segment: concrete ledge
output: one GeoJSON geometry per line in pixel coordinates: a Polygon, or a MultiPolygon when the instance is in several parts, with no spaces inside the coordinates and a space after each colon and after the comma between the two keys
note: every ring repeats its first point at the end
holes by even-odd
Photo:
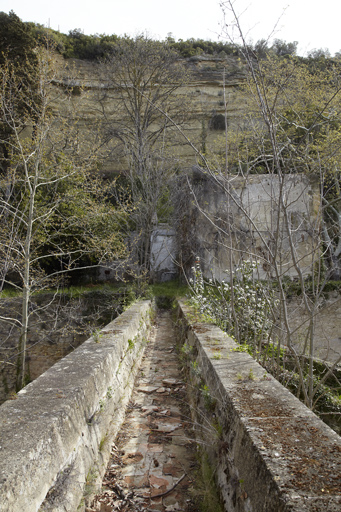
{"type": "Polygon", "coordinates": [[[193,311],[183,303],[179,303],[177,326],[182,349],[181,353],[185,364],[191,389],[190,396],[197,433],[201,437],[211,464],[215,469],[226,512],[249,512],[316,511],[336,512],[341,510],[341,438],[270,375],[246,353],[236,352],[237,344],[217,327],[200,322],[193,311]]]}
{"type": "Polygon", "coordinates": [[[98,336],[90,338],[80,347],[52,367],[20,392],[16,400],[5,402],[0,408],[0,512],[75,511],[84,508],[82,501],[84,492],[91,492],[91,486],[104,472],[110,453],[110,441],[123,420],[125,405],[129,399],[137,369],[141,359],[150,324],[151,301],[143,301],[136,304],[104,328],[98,336]]]}

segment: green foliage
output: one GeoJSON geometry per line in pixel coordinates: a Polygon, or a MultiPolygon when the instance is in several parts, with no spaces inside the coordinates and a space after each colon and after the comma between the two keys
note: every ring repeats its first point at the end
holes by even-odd
{"type": "Polygon", "coordinates": [[[217,435],[218,439],[221,439],[222,437],[223,431],[223,427],[219,421],[220,420],[214,420],[212,423],[212,427],[213,427],[217,435]]]}
{"type": "Polygon", "coordinates": [[[72,118],[64,122],[52,116],[49,93],[55,70],[52,54],[41,49],[36,51],[38,70],[24,65],[16,69],[8,58],[1,68],[0,124],[6,133],[2,139],[2,169],[0,185],[0,253],[2,264],[0,271],[0,290],[5,283],[22,289],[23,304],[21,317],[17,319],[21,330],[18,343],[17,390],[25,384],[26,350],[31,297],[35,291],[60,284],[67,273],[82,264],[82,258],[98,263],[104,256],[111,261],[123,254],[120,250],[116,252],[118,245],[124,250],[125,245],[118,231],[118,217],[112,214],[117,209],[105,203],[104,187],[94,175],[95,170],[91,153],[81,156],[72,143],[72,118]],[[31,88],[29,80],[23,81],[22,68],[36,86],[31,88]]]}
{"type": "Polygon", "coordinates": [[[190,370],[193,375],[197,377],[200,377],[201,373],[201,370],[199,365],[197,361],[191,361],[190,364],[190,370]]]}
{"type": "Polygon", "coordinates": [[[221,503],[218,487],[215,480],[215,469],[210,463],[207,454],[202,450],[198,451],[199,469],[197,475],[195,493],[196,491],[195,500],[201,512],[223,512],[224,509],[221,503]]]}
{"type": "Polygon", "coordinates": [[[254,355],[254,347],[251,345],[247,343],[242,343],[235,348],[230,350],[234,352],[247,353],[252,356],[254,355]]]}
{"type": "Polygon", "coordinates": [[[95,467],[91,467],[88,472],[86,476],[85,486],[84,491],[84,497],[86,498],[90,496],[94,492],[95,488],[96,479],[97,479],[99,474],[98,471],[95,467]]]}
{"type": "Polygon", "coordinates": [[[8,298],[12,298],[22,296],[22,291],[18,290],[15,288],[5,288],[7,289],[2,289],[0,293],[0,298],[3,299],[8,298]]]}
{"type": "Polygon", "coordinates": [[[238,55],[238,50],[234,44],[228,43],[224,41],[206,41],[202,39],[196,39],[192,38],[185,40],[180,39],[176,42],[172,37],[168,37],[166,40],[171,47],[178,51],[180,55],[184,58],[194,57],[203,54],[213,55],[217,56],[218,55],[223,58],[227,55],[238,55]]]}
{"type": "Polygon", "coordinates": [[[149,285],[148,289],[152,295],[152,296],[157,297],[166,297],[172,299],[183,297],[188,293],[188,286],[181,284],[179,280],[175,279],[161,283],[157,283],[149,285]]]}
{"type": "Polygon", "coordinates": [[[279,57],[283,57],[292,56],[296,55],[296,54],[298,43],[297,41],[291,42],[287,42],[279,39],[275,39],[271,47],[271,50],[279,57]]]}
{"type": "Polygon", "coordinates": [[[27,283],[31,293],[47,285],[48,275],[65,272],[83,264],[97,263],[105,253],[107,259],[114,259],[123,255],[125,247],[119,226],[123,219],[108,199],[109,191],[97,174],[93,152],[81,154],[70,142],[75,134],[72,116],[65,122],[52,116],[49,93],[51,82],[55,77],[55,63],[51,53],[39,48],[35,53],[37,68],[25,62],[15,67],[8,58],[2,66],[0,75],[2,92],[0,100],[1,107],[0,130],[6,131],[6,136],[1,138],[2,160],[3,165],[0,186],[2,227],[0,231],[1,247],[1,260],[8,262],[4,273],[14,272],[22,278],[24,262],[29,260],[31,284],[27,283]],[[6,111],[11,111],[13,116],[7,116],[6,111]],[[23,71],[27,80],[23,80],[23,71]],[[31,80],[35,85],[31,89],[31,80]]]}
{"type": "Polygon", "coordinates": [[[105,435],[100,441],[98,449],[99,449],[99,452],[102,452],[106,443],[107,443],[108,439],[107,440],[107,435],[105,435]]]}
{"type": "Polygon", "coordinates": [[[223,357],[222,356],[221,352],[218,352],[213,355],[213,359],[218,360],[219,360],[223,357]]]}
{"type": "Polygon", "coordinates": [[[191,303],[202,313],[208,316],[220,327],[231,335],[238,332],[239,342],[256,345],[266,337],[272,326],[271,313],[271,307],[275,302],[274,293],[267,283],[254,279],[253,272],[257,267],[256,263],[244,261],[234,270],[230,282],[223,281],[219,283],[211,280],[205,283],[202,274],[198,258],[193,268],[194,276],[192,283],[192,292],[191,303]],[[232,292],[234,303],[232,307],[232,292]]]}
{"type": "Polygon", "coordinates": [[[204,404],[206,409],[210,411],[213,411],[215,407],[216,403],[216,399],[212,397],[212,396],[208,387],[206,384],[202,384],[200,388],[200,392],[204,400],[204,404]]]}
{"type": "Polygon", "coordinates": [[[36,60],[34,53],[34,49],[36,45],[35,39],[29,24],[23,23],[17,15],[12,11],[7,14],[0,11],[0,66],[4,63],[5,59],[11,59],[12,64],[21,66],[27,59],[31,62],[36,60]]]}
{"type": "Polygon", "coordinates": [[[0,172],[5,174],[9,167],[12,155],[12,142],[13,133],[9,125],[8,119],[14,119],[16,123],[21,124],[21,130],[28,124],[32,123],[39,115],[40,101],[38,93],[38,59],[35,50],[35,41],[28,26],[24,23],[11,11],[8,15],[0,11],[0,71],[1,93],[0,108],[3,109],[5,105],[10,108],[11,116],[3,114],[10,111],[5,109],[0,117],[0,172]]]}
{"type": "Polygon", "coordinates": [[[96,343],[100,343],[100,340],[103,335],[104,334],[102,334],[100,329],[96,329],[92,334],[93,339],[95,342],[96,343]]]}
{"type": "Polygon", "coordinates": [[[158,222],[163,223],[171,222],[171,218],[174,211],[174,206],[171,201],[171,193],[170,188],[167,186],[161,190],[160,196],[157,202],[157,214],[158,222]]]}
{"type": "Polygon", "coordinates": [[[250,380],[255,380],[255,376],[253,371],[251,367],[249,371],[248,378],[250,380]]]}
{"type": "MultiPolygon", "coordinates": [[[[35,44],[47,45],[47,42],[52,45],[66,58],[75,58],[89,60],[100,60],[112,52],[118,42],[130,38],[126,36],[121,37],[114,34],[99,34],[85,35],[80,28],[75,28],[67,34],[30,22],[24,23],[11,11],[8,15],[1,13],[0,24],[7,31],[8,18],[16,23],[12,25],[16,30],[15,34],[16,38],[11,39],[11,45],[21,46],[22,37],[26,41],[28,37],[35,44]]],[[[182,58],[189,58],[199,56],[203,54],[224,58],[228,55],[241,56],[239,46],[222,40],[218,41],[206,40],[198,38],[180,39],[176,40],[170,35],[163,42],[179,53],[182,58]]],[[[298,43],[275,39],[270,47],[265,39],[257,41],[251,49],[260,58],[265,58],[270,55],[287,58],[296,55],[298,43]]],[[[317,62],[322,60],[331,61],[329,50],[320,48],[311,51],[306,60],[317,62]]],[[[335,59],[339,58],[337,52],[335,59]]]]}
{"type": "MultiPolygon", "coordinates": [[[[276,38],[269,47],[268,40],[262,39],[258,40],[250,49],[256,55],[258,59],[264,59],[274,57],[284,58],[295,57],[297,54],[298,41],[289,42],[276,38]]],[[[309,52],[306,58],[301,57],[300,60],[309,64],[313,62],[321,68],[321,60],[332,62],[331,54],[327,48],[320,48],[318,49],[314,49],[309,52]]],[[[334,59],[338,59],[338,54],[336,54],[334,59]]]]}
{"type": "Polygon", "coordinates": [[[75,29],[70,31],[68,35],[64,39],[63,43],[64,43],[61,53],[66,58],[70,58],[70,57],[87,60],[96,60],[103,59],[106,55],[112,51],[115,46],[115,44],[120,38],[115,35],[107,36],[109,35],[84,35],[80,29],[75,29]]]}
{"type": "Polygon", "coordinates": [[[190,355],[193,351],[193,347],[191,346],[186,342],[182,345],[181,350],[181,358],[184,359],[188,359],[190,355]]]}
{"type": "MultiPolygon", "coordinates": [[[[62,34],[51,29],[47,29],[39,24],[28,23],[31,34],[40,44],[45,44],[47,39],[54,44],[59,52],[66,58],[75,58],[89,60],[98,60],[102,59],[114,50],[117,44],[121,41],[128,40],[128,36],[121,37],[114,34],[110,35],[102,34],[84,35],[81,30],[77,28],[70,30],[68,34],[62,34]]],[[[167,37],[164,43],[178,53],[181,57],[186,58],[203,54],[218,55],[223,58],[227,55],[238,55],[235,45],[220,41],[206,41],[202,39],[192,39],[175,41],[172,37],[167,37]]]]}
{"type": "Polygon", "coordinates": [[[38,45],[46,46],[48,44],[49,46],[53,45],[58,52],[65,58],[75,58],[87,60],[99,60],[104,58],[107,54],[111,52],[116,43],[120,38],[115,35],[96,34],[92,35],[87,35],[83,34],[82,30],[77,28],[70,30],[68,34],[64,34],[39,24],[27,23],[33,38],[38,45]]]}
{"type": "MultiPolygon", "coordinates": [[[[87,35],[83,33],[81,29],[77,28],[70,30],[68,34],[64,34],[39,24],[27,23],[22,25],[24,25],[31,38],[39,44],[45,45],[47,41],[54,44],[57,50],[66,58],[75,58],[89,60],[98,60],[102,59],[114,50],[117,43],[130,38],[126,36],[121,37],[116,35],[97,34],[87,35]]],[[[187,58],[204,54],[219,56],[223,58],[227,55],[238,55],[238,50],[235,45],[221,41],[206,41],[203,39],[196,39],[192,38],[185,40],[180,39],[176,41],[173,37],[167,37],[164,43],[177,52],[182,58],[187,58]]]]}

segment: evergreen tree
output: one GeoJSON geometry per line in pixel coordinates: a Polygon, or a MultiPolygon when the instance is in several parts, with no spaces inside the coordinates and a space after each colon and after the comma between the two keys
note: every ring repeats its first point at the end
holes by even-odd
{"type": "MultiPolygon", "coordinates": [[[[38,63],[35,51],[36,42],[28,25],[22,22],[12,10],[8,15],[0,11],[0,71],[2,76],[15,76],[17,82],[19,81],[19,90],[28,92],[31,97],[36,94],[37,87],[38,63]]],[[[1,97],[7,96],[12,107],[11,111],[4,113],[7,119],[10,117],[14,118],[28,115],[33,119],[38,115],[27,102],[23,101],[23,97],[27,97],[27,95],[18,94],[18,88],[1,88],[1,97]]],[[[0,121],[0,173],[6,173],[11,157],[11,146],[10,142],[11,132],[8,128],[8,123],[2,119],[0,121]]],[[[1,84],[9,83],[2,81],[1,84]]]]}

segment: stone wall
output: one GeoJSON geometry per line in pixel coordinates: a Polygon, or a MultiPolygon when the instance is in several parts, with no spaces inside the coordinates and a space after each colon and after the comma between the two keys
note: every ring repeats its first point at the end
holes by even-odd
{"type": "Polygon", "coordinates": [[[6,512],[60,512],[84,510],[83,493],[90,493],[96,481],[100,482],[110,455],[110,442],[123,420],[125,407],[129,399],[150,326],[151,306],[150,300],[136,304],[107,326],[96,336],[89,339],[80,347],[57,363],[32,383],[19,392],[15,400],[5,402],[0,408],[0,440],[1,448],[0,471],[0,512],[6,512]]]}
{"type": "MultiPolygon", "coordinates": [[[[187,370],[189,394],[198,442],[206,451],[220,488],[225,509],[231,512],[305,511],[336,512],[340,510],[341,438],[284,388],[247,354],[238,352],[236,343],[218,328],[201,322],[187,306],[179,304],[177,326],[183,364],[187,370]]],[[[151,302],[137,303],[76,350],[60,361],[20,392],[15,400],[7,402],[0,407],[0,429],[1,449],[0,470],[0,512],[65,512],[84,509],[83,495],[92,491],[104,472],[110,451],[110,441],[120,426],[130,394],[150,325],[151,302]]]]}
{"type": "MultiPolygon", "coordinates": [[[[55,363],[81,345],[98,326],[103,326],[115,318],[122,310],[122,304],[124,297],[118,292],[92,289],[90,286],[80,297],[74,297],[66,292],[60,296],[47,292],[33,295],[29,307],[29,320],[26,359],[26,372],[31,382],[51,367],[55,363]]],[[[12,323],[1,320],[0,325],[0,405],[14,393],[16,385],[16,381],[18,341],[20,336],[20,327],[13,322],[12,323]]],[[[0,303],[0,316],[13,319],[20,318],[22,300],[19,296],[12,298],[1,298],[0,303]]]]}
{"type": "Polygon", "coordinates": [[[238,352],[236,343],[217,327],[202,323],[190,308],[180,302],[177,323],[182,359],[187,370],[189,394],[198,443],[206,452],[217,479],[226,511],[233,512],[287,512],[291,511],[338,512],[341,507],[341,438],[271,376],[247,353],[238,352]]]}

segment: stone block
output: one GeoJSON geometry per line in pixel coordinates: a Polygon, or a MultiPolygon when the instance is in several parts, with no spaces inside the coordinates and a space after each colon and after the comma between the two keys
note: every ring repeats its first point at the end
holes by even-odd
{"type": "Polygon", "coordinates": [[[211,399],[210,403],[204,403],[200,387],[193,376],[190,397],[194,422],[199,440],[205,448],[209,461],[214,468],[226,510],[230,512],[265,511],[287,512],[318,511],[335,511],[341,508],[341,438],[274,378],[264,379],[264,369],[248,354],[235,351],[237,344],[225,333],[218,328],[209,324],[191,323],[190,307],[180,303],[178,313],[179,339],[192,347],[188,354],[188,368],[194,360],[200,374],[200,381],[205,383],[207,393],[211,399]],[[214,359],[214,347],[218,340],[221,348],[222,359],[214,359]]]}
{"type": "Polygon", "coordinates": [[[5,402],[0,408],[0,443],[1,449],[0,472],[0,512],[7,512],[66,511],[72,512],[76,510],[82,498],[86,483],[89,487],[103,474],[109,455],[103,448],[106,437],[114,434],[123,420],[125,407],[129,399],[134,380],[142,355],[150,322],[150,300],[135,304],[103,330],[98,344],[92,337],[73,352],[57,363],[19,393],[16,400],[5,402]]]}

